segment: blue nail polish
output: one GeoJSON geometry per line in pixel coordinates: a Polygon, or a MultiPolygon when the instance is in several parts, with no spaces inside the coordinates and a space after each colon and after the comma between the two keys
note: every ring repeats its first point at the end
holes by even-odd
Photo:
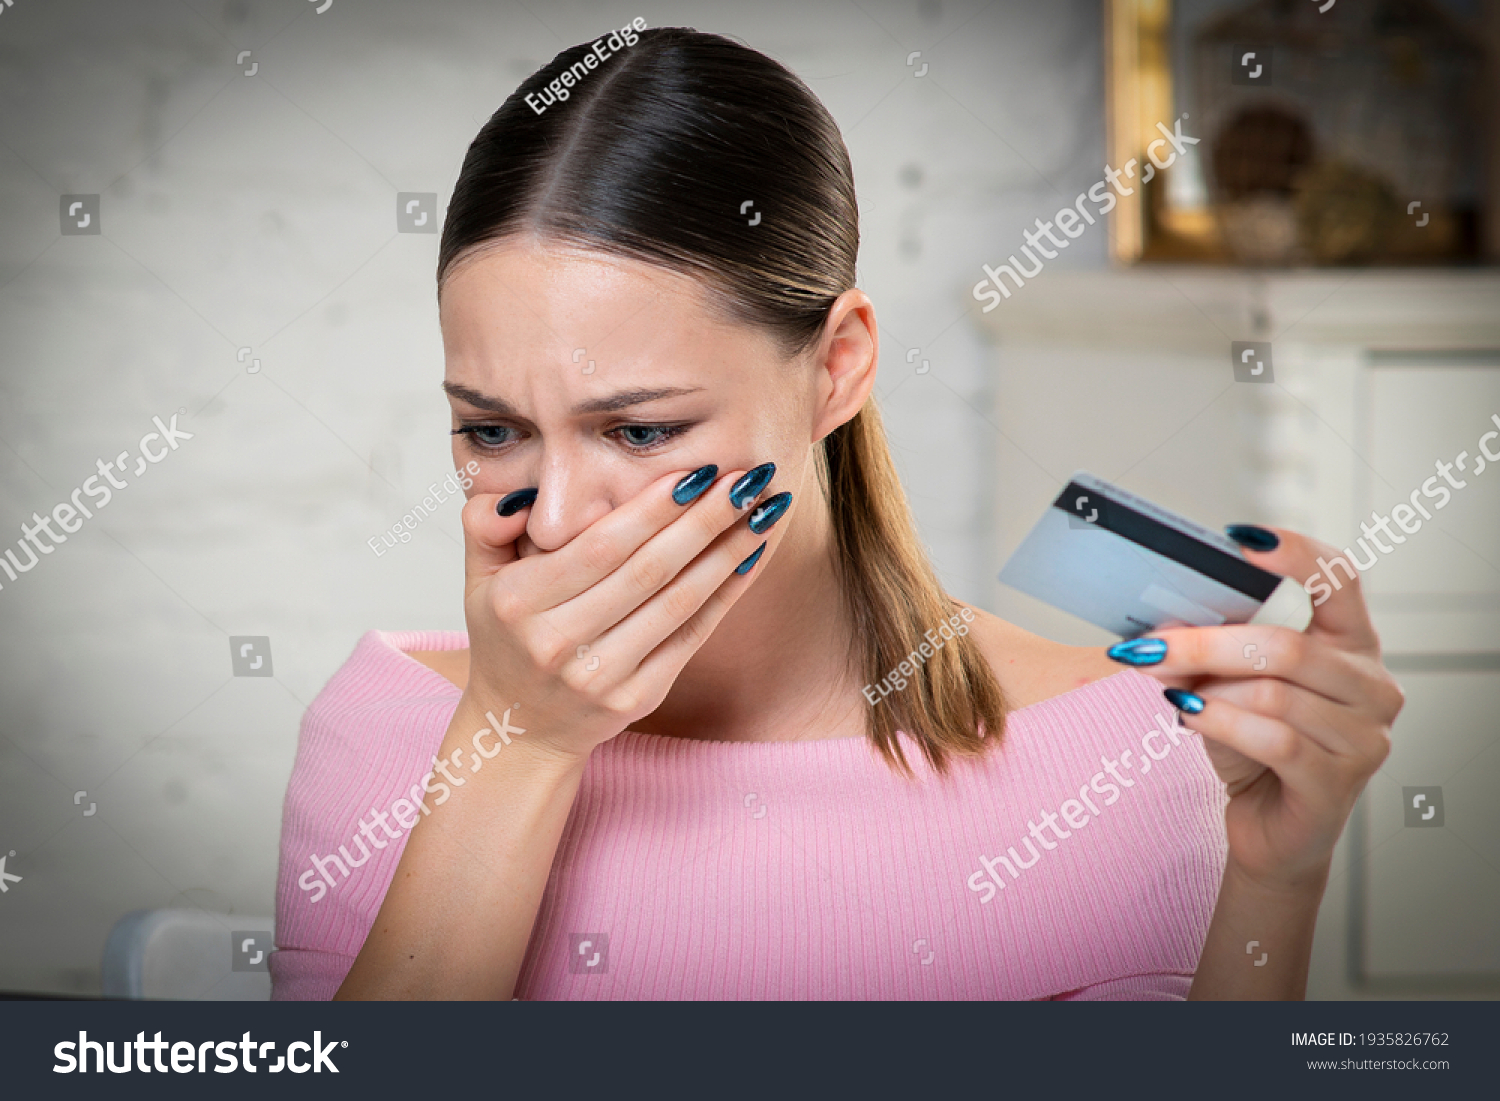
{"type": "Polygon", "coordinates": [[[1166,657],[1168,646],[1165,640],[1153,638],[1142,638],[1120,642],[1110,647],[1106,652],[1107,656],[1115,661],[1135,666],[1141,666],[1158,664],[1166,657]]]}
{"type": "Polygon", "coordinates": [[[749,529],[756,534],[762,534],[778,521],[788,508],[792,500],[792,493],[783,492],[775,495],[764,502],[751,513],[748,522],[749,529]]]}
{"type": "Polygon", "coordinates": [[[1163,693],[1166,699],[1178,710],[1191,714],[1198,714],[1204,710],[1205,702],[1202,698],[1192,693],[1176,688],[1166,688],[1163,693]]]}
{"type": "Polygon", "coordinates": [[[509,517],[524,508],[531,506],[536,500],[538,493],[538,488],[529,488],[510,493],[501,499],[497,505],[497,513],[502,517],[509,517]]]}
{"type": "Polygon", "coordinates": [[[686,505],[701,495],[716,479],[718,472],[717,465],[709,464],[699,468],[683,478],[673,489],[672,498],[678,505],[686,505]]]}
{"type": "Polygon", "coordinates": [[[1245,524],[1231,524],[1224,529],[1228,537],[1243,546],[1256,551],[1271,551],[1279,546],[1280,539],[1275,533],[1257,526],[1245,524]]]}
{"type": "Polygon", "coordinates": [[[735,573],[741,575],[748,573],[750,569],[754,566],[761,556],[766,547],[766,542],[762,542],[759,547],[736,568],[735,573]]]}
{"type": "Polygon", "coordinates": [[[751,469],[732,486],[729,492],[730,502],[735,509],[742,508],[760,494],[773,478],[776,468],[772,461],[751,469]]]}

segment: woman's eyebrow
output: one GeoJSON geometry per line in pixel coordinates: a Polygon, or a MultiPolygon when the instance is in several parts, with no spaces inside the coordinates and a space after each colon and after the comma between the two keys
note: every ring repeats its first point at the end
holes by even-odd
{"type": "Polygon", "coordinates": [[[516,410],[502,399],[488,396],[468,387],[444,380],[441,385],[443,389],[450,397],[480,409],[508,416],[518,416],[516,410]]]}
{"type": "Polygon", "coordinates": [[[682,388],[678,387],[653,389],[635,389],[620,391],[614,394],[581,403],[573,407],[573,414],[578,416],[616,411],[639,404],[699,392],[701,387],[682,388]]]}
{"type": "MultiPolygon", "coordinates": [[[[620,391],[576,405],[571,412],[577,416],[613,412],[639,404],[699,392],[702,387],[670,387],[653,389],[640,388],[620,391]]],[[[511,405],[502,399],[484,394],[465,386],[444,380],[442,387],[449,396],[477,408],[507,416],[519,416],[511,405]]]]}

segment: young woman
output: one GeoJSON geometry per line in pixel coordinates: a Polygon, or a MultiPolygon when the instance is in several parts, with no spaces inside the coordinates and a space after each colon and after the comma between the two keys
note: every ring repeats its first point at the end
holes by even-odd
{"type": "MultiPolygon", "coordinates": [[[[769,58],[718,36],[667,28],[565,50],[496,111],[468,150],[446,217],[437,272],[455,465],[475,472],[464,511],[467,632],[370,632],[308,711],[285,809],[273,976],[277,998],[1300,998],[1334,843],[1363,784],[1385,757],[1402,694],[1386,671],[1356,582],[1321,604],[1307,632],[1245,626],[1170,630],[1104,651],[1056,645],[945,596],[923,556],[870,399],[879,349],[873,305],[855,284],[857,208],[849,157],[832,119],[802,82],[769,58]]],[[[1234,527],[1252,562],[1301,580],[1325,548],[1293,533],[1234,527]]]]}

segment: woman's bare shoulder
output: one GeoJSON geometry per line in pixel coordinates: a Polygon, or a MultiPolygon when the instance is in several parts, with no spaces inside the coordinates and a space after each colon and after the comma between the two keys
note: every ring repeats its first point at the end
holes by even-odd
{"type": "Polygon", "coordinates": [[[970,629],[980,649],[996,675],[1010,707],[1017,709],[1035,704],[1120,672],[1125,668],[1105,656],[1104,647],[1084,647],[1067,645],[1043,638],[982,610],[972,607],[975,618],[970,629]]]}
{"type": "Polygon", "coordinates": [[[405,651],[407,656],[438,673],[461,689],[466,687],[469,668],[469,648],[464,649],[424,651],[405,651]]]}

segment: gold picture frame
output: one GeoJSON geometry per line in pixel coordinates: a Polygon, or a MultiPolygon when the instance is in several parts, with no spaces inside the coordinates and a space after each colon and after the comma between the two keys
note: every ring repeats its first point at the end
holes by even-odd
{"type": "Polygon", "coordinates": [[[1120,196],[1109,225],[1110,258],[1123,264],[1151,261],[1279,266],[1473,264],[1500,258],[1500,85],[1492,59],[1500,48],[1500,0],[1486,0],[1478,26],[1463,25],[1437,4],[1418,0],[1418,23],[1393,32],[1364,4],[1362,10],[1321,12],[1318,2],[1290,5],[1270,0],[1191,6],[1198,24],[1184,28],[1172,0],[1104,0],[1104,58],[1108,165],[1123,168],[1134,159],[1140,180],[1148,144],[1183,115],[1182,131],[1199,138],[1192,179],[1170,182],[1171,168],[1120,196]],[[1295,165],[1297,186],[1258,207],[1226,194],[1213,169],[1214,143],[1231,114],[1248,106],[1285,113],[1285,124],[1320,139],[1318,170],[1295,165]],[[1262,57],[1274,46],[1278,82],[1275,88],[1232,88],[1229,67],[1242,42],[1263,42],[1262,57]],[[1371,134],[1386,119],[1341,131],[1340,124],[1366,106],[1369,114],[1403,115],[1404,133],[1398,156],[1375,156],[1371,134]],[[1450,162],[1443,172],[1422,174],[1415,136],[1442,126],[1450,162]],[[1249,249],[1244,229],[1254,212],[1264,227],[1280,217],[1278,244],[1249,249]],[[1372,103],[1361,81],[1377,87],[1396,107],[1372,103]],[[1365,217],[1365,238],[1347,230],[1365,217]],[[1323,102],[1341,96],[1341,116],[1323,102]]]}

